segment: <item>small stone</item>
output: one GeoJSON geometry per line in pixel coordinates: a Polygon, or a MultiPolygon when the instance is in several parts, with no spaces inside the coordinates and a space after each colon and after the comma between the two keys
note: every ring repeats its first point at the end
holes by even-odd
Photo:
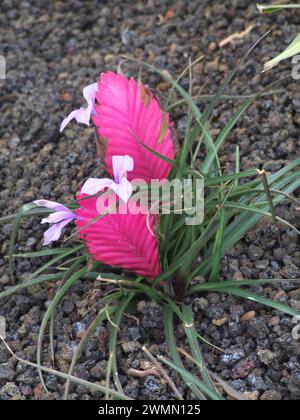
{"type": "Polygon", "coordinates": [[[138,380],[135,380],[128,382],[128,384],[124,387],[124,391],[125,395],[129,396],[130,398],[137,399],[139,392],[139,382],[138,380]]]}
{"type": "Polygon", "coordinates": [[[133,341],[138,341],[141,337],[140,332],[138,327],[129,327],[128,330],[128,332],[130,336],[133,341]]]}
{"type": "Polygon", "coordinates": [[[48,375],[46,379],[46,385],[47,389],[48,389],[52,392],[56,391],[57,389],[57,385],[58,385],[57,381],[57,377],[54,375],[48,375]]]}
{"type": "Polygon", "coordinates": [[[264,254],[264,251],[259,247],[252,245],[249,248],[248,254],[250,259],[253,261],[254,261],[258,260],[262,258],[264,254]]]}
{"type": "Polygon", "coordinates": [[[137,308],[138,312],[143,313],[145,309],[146,305],[146,301],[142,300],[143,301],[139,301],[137,305],[137,308]]]}
{"type": "Polygon", "coordinates": [[[243,315],[241,319],[244,321],[248,322],[253,320],[256,316],[256,312],[254,311],[251,311],[247,312],[243,315]]]}
{"type": "Polygon", "coordinates": [[[20,388],[21,394],[27,397],[33,395],[33,390],[30,385],[21,385],[20,388]]]}
{"type": "Polygon", "coordinates": [[[264,392],[260,398],[260,400],[282,400],[282,396],[281,393],[275,390],[268,390],[264,392]]]}
{"type": "Polygon", "coordinates": [[[41,129],[43,126],[43,122],[39,117],[35,117],[32,121],[31,123],[31,127],[33,134],[37,134],[41,129]]]}
{"type": "Polygon", "coordinates": [[[291,299],[290,306],[291,304],[292,308],[297,309],[295,310],[300,311],[300,300],[297,300],[291,299]]]}
{"type": "Polygon", "coordinates": [[[50,195],[52,188],[51,184],[50,184],[46,182],[47,183],[43,183],[41,187],[41,193],[44,195],[50,195]]]}
{"type": "Polygon", "coordinates": [[[219,327],[223,325],[227,322],[228,318],[226,317],[219,319],[215,320],[217,319],[212,320],[212,324],[218,327],[219,327]]]}
{"type": "Polygon", "coordinates": [[[4,363],[0,365],[0,380],[12,381],[15,375],[14,371],[11,366],[10,363],[4,363]]]}
{"type": "Polygon", "coordinates": [[[280,323],[280,319],[277,317],[272,317],[269,322],[268,325],[270,327],[275,327],[279,325],[280,323]]]}
{"type": "Polygon", "coordinates": [[[84,323],[82,322],[76,322],[72,324],[72,328],[71,332],[73,339],[78,338],[78,339],[82,338],[86,331],[86,327],[84,323]]]}
{"type": "Polygon", "coordinates": [[[90,371],[90,374],[96,378],[98,379],[96,380],[104,379],[106,376],[107,362],[106,360],[102,360],[96,364],[90,371]]]}
{"type": "Polygon", "coordinates": [[[298,289],[290,291],[288,294],[291,299],[296,300],[300,300],[300,288],[298,288],[298,289]]]}
{"type": "Polygon", "coordinates": [[[27,336],[30,330],[30,329],[29,325],[28,325],[24,323],[25,324],[23,324],[19,327],[17,331],[20,337],[24,337],[27,336]]]}
{"type": "Polygon", "coordinates": [[[233,280],[243,280],[243,277],[244,279],[242,272],[240,270],[236,270],[238,271],[235,271],[232,277],[233,280]]]}
{"type": "Polygon", "coordinates": [[[63,311],[68,315],[71,314],[74,309],[74,303],[70,300],[68,299],[64,301],[62,307],[63,307],[63,311]]]}
{"type": "Polygon", "coordinates": [[[273,255],[275,259],[275,260],[282,261],[286,254],[286,251],[282,248],[277,248],[273,250],[273,255]]]}
{"type": "Polygon", "coordinates": [[[2,228],[2,233],[8,238],[10,238],[11,233],[12,229],[12,224],[8,223],[9,224],[5,224],[2,228]]]}
{"type": "Polygon", "coordinates": [[[237,337],[241,336],[246,328],[244,324],[241,322],[229,321],[228,324],[228,332],[230,337],[237,337]]]}
{"type": "Polygon", "coordinates": [[[262,378],[261,373],[259,374],[254,374],[250,373],[246,381],[252,386],[254,390],[262,391],[266,391],[268,387],[262,378]]]}
{"type": "Polygon", "coordinates": [[[105,64],[109,64],[110,63],[114,60],[115,56],[112,54],[107,54],[104,56],[104,60],[105,64]]]}
{"type": "Polygon", "coordinates": [[[12,149],[16,148],[18,146],[21,141],[21,140],[18,135],[13,135],[9,141],[9,147],[12,149]]]}
{"type": "Polygon", "coordinates": [[[255,368],[255,364],[252,358],[251,357],[247,357],[247,358],[240,360],[234,367],[232,371],[232,377],[235,379],[242,378],[242,379],[247,377],[253,370],[255,368]]]}
{"type": "Polygon", "coordinates": [[[260,260],[255,262],[255,268],[259,269],[260,270],[266,270],[269,265],[269,261],[267,260],[260,260]]]}
{"type": "Polygon", "coordinates": [[[124,352],[128,354],[133,353],[141,349],[141,344],[139,342],[135,341],[129,341],[131,342],[122,343],[122,345],[121,345],[124,352]]]}
{"type": "Polygon", "coordinates": [[[206,311],[205,311],[207,316],[212,320],[218,320],[223,318],[226,316],[223,305],[217,304],[211,303],[213,304],[210,304],[206,311]]]}
{"type": "Polygon", "coordinates": [[[294,339],[296,341],[300,339],[300,324],[299,324],[295,326],[292,331],[292,335],[293,341],[294,339]]]}
{"type": "Polygon", "coordinates": [[[132,45],[135,36],[135,32],[131,31],[127,29],[125,29],[125,30],[121,32],[121,38],[122,44],[126,45],[132,45]]]}
{"type": "Polygon", "coordinates": [[[277,111],[271,111],[268,118],[268,122],[271,128],[281,128],[282,120],[282,114],[277,111]]]}
{"type": "Polygon", "coordinates": [[[232,381],[231,381],[230,385],[236,390],[240,392],[244,392],[246,388],[246,384],[244,380],[240,379],[236,379],[232,381]]]}
{"type": "Polygon", "coordinates": [[[33,237],[29,237],[26,242],[26,247],[29,247],[30,248],[37,243],[37,239],[33,237]]]}
{"type": "Polygon", "coordinates": [[[275,356],[274,355],[270,350],[266,349],[262,349],[258,351],[258,357],[261,362],[267,366],[273,361],[275,356]]]}
{"type": "Polygon", "coordinates": [[[162,307],[155,302],[153,301],[151,302],[145,302],[145,305],[138,305],[138,308],[139,312],[142,306],[143,308],[143,312],[142,310],[143,315],[141,323],[142,327],[148,330],[149,328],[154,329],[160,329],[163,322],[163,316],[162,307]]]}
{"type": "Polygon", "coordinates": [[[33,372],[30,368],[20,374],[15,378],[15,382],[17,383],[19,382],[23,384],[30,385],[32,382],[32,378],[33,372]]]}
{"type": "Polygon", "coordinates": [[[267,326],[263,317],[256,317],[255,319],[250,322],[247,329],[250,336],[256,339],[262,339],[266,337],[268,335],[269,331],[267,326]]]}
{"type": "Polygon", "coordinates": [[[208,308],[209,304],[208,300],[202,297],[200,298],[195,298],[193,302],[195,311],[203,311],[208,308]]]}
{"type": "Polygon", "coordinates": [[[229,365],[233,364],[237,362],[245,357],[245,353],[243,349],[227,349],[224,354],[221,355],[220,360],[224,363],[229,365]]]}
{"type": "Polygon", "coordinates": [[[161,380],[152,375],[149,375],[146,379],[144,383],[145,388],[152,394],[162,394],[164,389],[165,389],[165,385],[163,384],[161,380]]]}
{"type": "Polygon", "coordinates": [[[247,391],[242,394],[249,400],[252,401],[258,400],[259,396],[259,392],[258,391],[254,391],[250,392],[251,391],[247,391]]]}
{"type": "Polygon", "coordinates": [[[6,285],[7,284],[10,282],[9,276],[6,274],[5,274],[1,276],[0,279],[0,284],[6,285]]]}
{"type": "Polygon", "coordinates": [[[215,42],[210,42],[208,48],[210,52],[213,52],[217,50],[218,48],[218,44],[215,42]]]}
{"type": "Polygon", "coordinates": [[[12,382],[8,382],[1,388],[0,389],[0,400],[24,400],[24,397],[22,397],[21,393],[18,387],[12,382]]]}

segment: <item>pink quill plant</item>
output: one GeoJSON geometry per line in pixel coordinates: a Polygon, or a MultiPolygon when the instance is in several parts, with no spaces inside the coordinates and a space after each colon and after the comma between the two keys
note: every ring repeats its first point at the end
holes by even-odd
{"type": "Polygon", "coordinates": [[[103,178],[90,178],[83,185],[77,199],[79,207],[73,212],[62,205],[45,200],[37,200],[35,204],[53,209],[54,213],[40,223],[49,223],[53,225],[44,233],[44,245],[48,245],[53,241],[58,240],[65,225],[75,220],[81,239],[85,242],[87,250],[94,259],[109,265],[133,271],[142,276],[153,279],[160,273],[159,246],[155,232],[159,222],[159,218],[144,211],[134,215],[128,209],[133,189],[130,181],[140,179],[149,183],[152,179],[161,180],[167,178],[171,170],[171,164],[154,155],[149,149],[172,160],[175,156],[174,144],[171,135],[169,116],[161,107],[159,102],[147,86],[110,71],[101,75],[99,81],[84,88],[83,94],[88,106],[72,111],[62,122],[60,129],[61,132],[72,119],[89,126],[91,115],[95,124],[106,172],[115,179],[103,178]],[[113,190],[117,196],[119,211],[115,214],[106,214],[99,218],[98,198],[92,196],[105,189],[113,190]]]}

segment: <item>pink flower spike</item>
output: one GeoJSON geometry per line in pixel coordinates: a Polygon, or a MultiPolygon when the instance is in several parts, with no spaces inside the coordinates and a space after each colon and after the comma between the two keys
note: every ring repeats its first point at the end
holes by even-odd
{"type": "Polygon", "coordinates": [[[74,118],[78,123],[82,123],[86,125],[89,125],[91,114],[96,115],[95,108],[95,101],[96,93],[98,90],[98,86],[97,82],[87,86],[83,90],[83,95],[87,103],[87,108],[82,107],[79,109],[72,111],[62,122],[60,128],[60,132],[62,132],[69,122],[74,118]]]}
{"type": "Polygon", "coordinates": [[[47,200],[37,200],[33,203],[40,207],[46,207],[55,211],[46,218],[42,219],[41,224],[48,223],[53,225],[44,232],[44,237],[43,246],[49,245],[51,242],[56,241],[60,238],[63,229],[66,225],[72,221],[77,218],[76,214],[74,213],[65,206],[59,203],[47,200]]]}
{"type": "Polygon", "coordinates": [[[91,178],[86,181],[83,186],[81,190],[81,194],[94,195],[106,188],[113,190],[125,203],[127,203],[132,194],[133,189],[131,184],[126,177],[127,171],[132,171],[134,167],[133,159],[130,156],[127,155],[123,156],[113,156],[112,160],[113,164],[114,181],[110,179],[106,178],[91,178]]]}

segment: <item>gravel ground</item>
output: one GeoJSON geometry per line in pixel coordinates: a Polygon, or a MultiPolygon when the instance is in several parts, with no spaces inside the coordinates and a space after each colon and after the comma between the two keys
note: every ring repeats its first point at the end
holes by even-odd
{"type": "MultiPolygon", "coordinates": [[[[81,88],[97,79],[100,72],[110,69],[116,70],[121,63],[120,54],[130,54],[163,68],[176,75],[185,67],[189,56],[194,59],[204,52],[207,57],[194,68],[194,90],[212,93],[224,77],[257,38],[272,25],[274,31],[253,54],[234,82],[229,93],[243,94],[255,92],[272,81],[291,73],[290,64],[286,63],[266,74],[261,74],[261,65],[290,42],[299,29],[299,14],[279,15],[267,18],[257,16],[255,1],[234,0],[218,2],[205,0],[183,1],[150,0],[144,1],[34,1],[2,0],[0,8],[0,53],[7,59],[7,79],[0,81],[0,208],[3,215],[13,212],[22,204],[41,197],[64,202],[72,199],[83,179],[100,171],[96,154],[93,130],[72,124],[59,136],[58,128],[62,118],[82,102],[81,88]],[[252,24],[256,26],[247,36],[220,49],[218,43],[232,33],[242,31],[252,24]]],[[[204,345],[203,349],[209,368],[251,399],[274,400],[294,400],[300,398],[300,342],[292,339],[293,319],[250,302],[241,301],[217,294],[207,294],[194,299],[195,323],[200,334],[225,351],[220,353],[204,345]]],[[[222,162],[228,171],[232,166],[236,144],[241,145],[242,169],[264,166],[267,170],[276,170],[299,154],[299,132],[300,116],[299,85],[295,80],[281,84],[282,92],[259,100],[239,123],[223,151],[222,162]]],[[[263,221],[223,260],[223,278],[300,278],[300,241],[291,229],[279,229],[283,251],[278,244],[277,233],[268,221],[263,221]]],[[[137,399],[167,399],[172,397],[166,384],[158,376],[135,377],[128,369],[145,370],[145,359],[140,347],[147,341],[155,353],[165,354],[166,347],[161,329],[161,308],[151,301],[139,302],[137,319],[126,317],[121,329],[119,351],[120,379],[127,394],[137,399]]],[[[0,314],[7,318],[9,344],[18,355],[34,362],[39,327],[42,316],[53,293],[53,288],[43,286],[17,295],[1,303],[0,314]]],[[[60,305],[55,322],[56,368],[66,372],[81,332],[86,329],[94,314],[86,310],[108,290],[99,289],[97,284],[79,282],[60,305]]],[[[63,382],[52,375],[47,377],[48,395],[42,391],[36,371],[14,361],[0,345],[0,399],[61,399],[63,394],[63,382]]],[[[76,374],[87,380],[104,382],[107,356],[107,331],[105,326],[98,329],[79,362],[76,374]]],[[[287,282],[278,287],[255,287],[255,291],[300,309],[300,289],[287,282]]],[[[42,230],[35,219],[23,223],[17,248],[20,252],[39,249],[42,230]]],[[[19,261],[16,267],[16,280],[9,278],[6,261],[2,258],[0,262],[0,290],[18,281],[36,268],[42,261],[19,261]]],[[[238,104],[234,101],[225,101],[214,114],[214,127],[217,131],[228,119],[238,104]]],[[[71,385],[71,399],[99,399],[100,395],[87,391],[83,386],[71,385]]],[[[278,214],[300,228],[300,216],[291,205],[278,209],[278,214]]],[[[142,79],[164,95],[166,87],[155,75],[143,74],[142,79]]],[[[0,233],[2,257],[6,255],[11,225],[7,223],[0,233]]],[[[184,113],[173,115],[180,135],[187,121],[184,113]]],[[[122,67],[127,74],[137,76],[139,69],[125,62],[122,67]]],[[[191,398],[184,384],[174,374],[174,379],[187,399],[191,398]]],[[[184,332],[179,324],[175,335],[184,346],[184,332]]],[[[44,363],[51,366],[47,342],[44,348],[44,363]]],[[[188,80],[183,78],[183,85],[188,87],[188,80]]]]}

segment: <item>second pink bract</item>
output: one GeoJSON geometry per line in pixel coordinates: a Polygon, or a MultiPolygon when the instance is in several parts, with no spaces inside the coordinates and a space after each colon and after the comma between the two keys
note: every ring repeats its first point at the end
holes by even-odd
{"type": "MultiPolygon", "coordinates": [[[[100,261],[105,264],[121,268],[132,271],[142,276],[153,279],[160,273],[158,243],[157,239],[154,235],[157,218],[153,215],[141,214],[109,214],[90,224],[101,213],[97,205],[97,197],[82,200],[83,195],[77,197],[80,208],[76,210],[77,217],[76,222],[81,239],[85,242],[89,253],[94,259],[100,261]]],[[[125,203],[121,206],[127,206],[125,203]]]]}

